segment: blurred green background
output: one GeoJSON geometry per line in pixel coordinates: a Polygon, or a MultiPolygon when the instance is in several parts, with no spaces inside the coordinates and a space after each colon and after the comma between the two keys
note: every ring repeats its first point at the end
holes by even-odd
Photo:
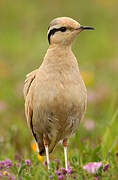
{"type": "MultiPolygon", "coordinates": [[[[73,45],[73,50],[77,58],[82,75],[88,90],[88,103],[87,112],[85,117],[79,128],[79,136],[82,141],[86,140],[94,146],[102,141],[102,138],[106,130],[118,105],[118,0],[76,0],[72,1],[64,0],[54,0],[48,1],[34,0],[1,0],[0,3],[0,154],[4,157],[9,157],[14,158],[18,153],[22,156],[28,156],[31,154],[31,150],[30,146],[32,137],[25,120],[24,109],[23,86],[26,74],[40,66],[41,63],[48,47],[47,30],[49,23],[53,18],[63,16],[71,17],[79,22],[83,25],[90,25],[95,27],[95,31],[87,31],[80,34],[73,45]]],[[[74,137],[72,137],[72,141],[70,141],[70,146],[73,144],[76,150],[77,148],[74,137]]],[[[113,128],[113,132],[117,132],[118,123],[116,123],[113,128]]],[[[116,133],[114,133],[112,139],[116,140],[116,133]]],[[[111,146],[114,141],[112,141],[109,147],[111,146]]],[[[55,151],[58,152],[58,146],[55,151]]]]}

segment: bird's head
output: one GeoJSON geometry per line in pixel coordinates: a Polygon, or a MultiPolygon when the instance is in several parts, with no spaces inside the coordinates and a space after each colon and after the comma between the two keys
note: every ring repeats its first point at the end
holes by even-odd
{"type": "Polygon", "coordinates": [[[49,44],[55,45],[53,44],[64,45],[71,45],[71,44],[75,38],[81,31],[89,29],[94,29],[93,27],[87,26],[83,26],[81,25],[76,21],[71,18],[67,17],[58,17],[60,18],[56,18],[52,20],[49,26],[48,31],[48,38],[49,44]]]}

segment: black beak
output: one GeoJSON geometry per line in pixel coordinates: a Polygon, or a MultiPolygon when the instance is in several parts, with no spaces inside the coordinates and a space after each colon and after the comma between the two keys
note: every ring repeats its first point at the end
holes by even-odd
{"type": "Polygon", "coordinates": [[[76,29],[80,30],[78,29],[85,30],[94,30],[96,28],[89,26],[82,26],[82,25],[78,28],[76,29]]]}

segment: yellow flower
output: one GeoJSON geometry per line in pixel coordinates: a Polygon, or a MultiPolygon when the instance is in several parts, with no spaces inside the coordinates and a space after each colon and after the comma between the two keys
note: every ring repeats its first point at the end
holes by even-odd
{"type": "Polygon", "coordinates": [[[2,174],[5,175],[9,172],[6,171],[3,171],[2,174]]]}
{"type": "Polygon", "coordinates": [[[83,71],[82,70],[81,75],[86,85],[91,85],[94,81],[94,76],[92,72],[88,71],[83,71]]]}
{"type": "Polygon", "coordinates": [[[32,142],[31,145],[31,149],[34,151],[38,150],[37,149],[36,143],[34,142],[32,142]]]}
{"type": "Polygon", "coordinates": [[[43,160],[43,156],[40,156],[38,152],[37,157],[41,162],[43,160]]]}
{"type": "MultiPolygon", "coordinates": [[[[34,152],[38,152],[38,149],[37,151],[37,146],[36,142],[33,141],[31,144],[31,148],[34,152]]],[[[39,153],[37,153],[37,156],[38,160],[42,161],[43,160],[43,156],[40,156],[39,153]]]]}
{"type": "MultiPolygon", "coordinates": [[[[38,152],[37,147],[37,144],[34,142],[31,143],[31,148],[35,153],[37,151],[38,152]]],[[[43,160],[43,156],[40,156],[39,153],[38,154],[37,152],[37,156],[38,160],[42,161],[43,160]]]]}

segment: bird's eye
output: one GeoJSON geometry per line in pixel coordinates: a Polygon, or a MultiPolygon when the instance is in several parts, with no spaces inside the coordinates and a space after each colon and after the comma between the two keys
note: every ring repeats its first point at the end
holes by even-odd
{"type": "Polygon", "coordinates": [[[67,30],[66,27],[61,27],[60,30],[61,32],[65,32],[67,30]]]}

